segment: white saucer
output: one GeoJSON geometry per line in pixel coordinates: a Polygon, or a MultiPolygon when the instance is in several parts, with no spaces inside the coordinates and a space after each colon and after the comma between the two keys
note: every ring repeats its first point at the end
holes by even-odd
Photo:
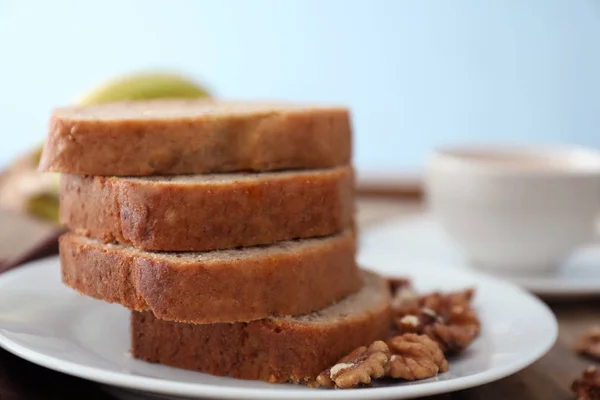
{"type": "Polygon", "coordinates": [[[526,292],[510,284],[476,274],[459,271],[415,269],[411,275],[419,290],[458,289],[473,285],[478,288],[475,304],[481,315],[483,329],[481,335],[461,357],[451,361],[450,371],[436,378],[413,383],[387,383],[377,387],[343,391],[339,390],[313,389],[294,385],[272,384],[219,377],[134,360],[128,354],[129,340],[128,325],[130,312],[118,305],[111,305],[81,296],[60,284],[59,263],[56,257],[35,262],[0,275],[0,346],[30,361],[49,368],[104,384],[168,396],[258,399],[404,399],[449,392],[480,385],[503,378],[524,368],[543,356],[555,342],[557,334],[557,323],[552,313],[543,303],[526,292]]]}
{"type": "MultiPolygon", "coordinates": [[[[359,261],[366,265],[377,265],[383,268],[392,268],[418,266],[471,270],[471,267],[460,251],[445,234],[442,229],[428,214],[394,219],[361,232],[359,261]]],[[[495,276],[508,280],[540,296],[547,298],[562,298],[600,295],[600,244],[579,250],[555,272],[541,275],[518,276],[494,272],[495,276]]],[[[485,271],[488,275],[493,272],[485,271]]]]}

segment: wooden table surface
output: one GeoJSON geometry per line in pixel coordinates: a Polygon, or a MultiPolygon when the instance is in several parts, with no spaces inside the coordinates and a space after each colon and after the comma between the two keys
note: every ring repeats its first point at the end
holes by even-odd
{"type": "MultiPolygon", "coordinates": [[[[569,389],[571,382],[592,362],[577,357],[572,350],[573,343],[591,324],[600,324],[600,301],[589,301],[550,303],[551,307],[556,314],[560,324],[560,333],[558,341],[552,350],[542,359],[523,371],[502,380],[479,387],[446,395],[430,397],[429,400],[453,399],[475,399],[498,400],[502,399],[537,400],[561,400],[574,398],[569,389]]],[[[0,400],[63,399],[67,393],[86,400],[113,400],[113,398],[100,390],[95,384],[42,368],[13,356],[4,350],[0,350],[0,400]]],[[[413,199],[409,200],[401,197],[393,198],[370,197],[359,199],[358,210],[358,222],[360,227],[373,226],[392,217],[420,212],[421,205],[413,199]]],[[[529,340],[535,341],[536,337],[529,340]]]]}

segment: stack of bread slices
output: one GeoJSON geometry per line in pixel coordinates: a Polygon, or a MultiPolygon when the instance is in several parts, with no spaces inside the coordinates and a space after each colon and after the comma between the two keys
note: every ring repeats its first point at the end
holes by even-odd
{"type": "Polygon", "coordinates": [[[194,100],[153,100],[55,109],[50,121],[48,138],[39,167],[44,171],[61,173],[61,220],[70,230],[59,240],[63,283],[88,296],[131,308],[131,354],[138,359],[219,375],[276,382],[311,383],[320,372],[357,347],[386,337],[390,324],[390,296],[386,282],[375,274],[360,270],[355,262],[354,177],[351,161],[351,124],[348,110],[342,107],[194,100]]]}

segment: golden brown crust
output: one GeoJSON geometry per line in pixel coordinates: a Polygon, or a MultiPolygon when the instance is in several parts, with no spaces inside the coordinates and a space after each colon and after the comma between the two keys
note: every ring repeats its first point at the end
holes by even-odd
{"type": "Polygon", "coordinates": [[[114,241],[147,250],[170,251],[201,251],[269,244],[278,241],[335,234],[350,226],[354,210],[354,179],[352,166],[326,170],[304,171],[241,175],[237,178],[228,177],[226,182],[208,179],[197,183],[182,183],[183,177],[162,182],[151,179],[137,179],[64,175],[61,180],[61,221],[73,231],[108,242],[114,241]]]}
{"type": "Polygon", "coordinates": [[[55,110],[50,120],[48,137],[40,163],[40,171],[107,176],[131,176],[197,174],[237,171],[270,171],[288,169],[307,169],[328,168],[349,163],[351,158],[351,121],[347,108],[262,105],[210,102],[195,100],[160,100],[147,102],[106,104],[55,110]]]}
{"type": "Polygon", "coordinates": [[[298,315],[318,310],[357,291],[361,285],[361,278],[355,262],[355,242],[351,230],[339,235],[320,239],[309,239],[250,249],[229,250],[225,256],[220,252],[198,253],[194,255],[183,253],[169,254],[151,253],[114,245],[108,245],[70,233],[60,237],[60,252],[63,282],[85,295],[110,302],[116,302],[134,310],[151,310],[161,319],[200,323],[250,321],[274,315],[298,315]]]}
{"type": "Polygon", "coordinates": [[[197,325],[176,323],[157,319],[150,313],[132,312],[131,328],[132,342],[131,353],[133,357],[148,361],[199,371],[215,375],[272,382],[314,382],[318,374],[354,349],[386,337],[389,331],[390,321],[389,296],[382,296],[381,301],[365,309],[359,304],[349,307],[352,311],[336,320],[332,318],[328,323],[298,322],[288,318],[284,319],[272,318],[246,323],[197,325]]]}

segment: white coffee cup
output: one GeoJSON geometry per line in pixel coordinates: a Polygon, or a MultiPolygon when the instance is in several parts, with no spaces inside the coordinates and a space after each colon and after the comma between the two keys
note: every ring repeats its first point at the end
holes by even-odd
{"type": "Polygon", "coordinates": [[[426,173],[426,195],[431,212],[449,235],[465,253],[473,265],[487,269],[526,273],[536,273],[552,271],[576,249],[595,239],[596,219],[600,210],[600,152],[588,149],[569,147],[473,147],[449,148],[435,151],[428,161],[426,173]]]}

